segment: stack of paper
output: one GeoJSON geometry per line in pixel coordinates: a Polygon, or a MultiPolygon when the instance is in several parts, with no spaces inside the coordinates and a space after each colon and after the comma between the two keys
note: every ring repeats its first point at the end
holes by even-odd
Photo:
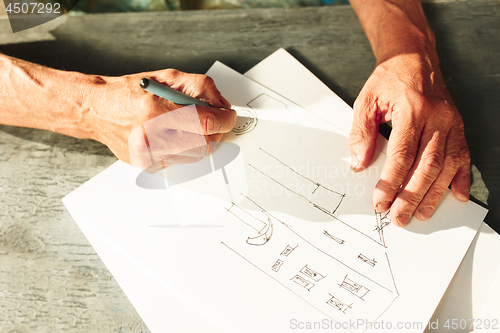
{"type": "MultiPolygon", "coordinates": [[[[371,167],[358,174],[350,172],[348,136],[352,119],[352,109],[285,51],[279,50],[243,76],[217,61],[208,72],[240,117],[232,133],[227,134],[217,150],[222,151],[235,144],[239,149],[236,156],[210,174],[159,191],[137,186],[141,171],[121,162],[116,163],[63,199],[65,205],[152,331],[283,332],[310,328],[357,332],[395,329],[400,326],[410,332],[423,332],[481,226],[484,252],[500,249],[497,235],[481,223],[487,211],[471,202],[460,203],[447,192],[435,214],[428,222],[414,222],[404,229],[392,226],[387,214],[373,213],[371,195],[384,162],[386,139],[379,137],[377,155],[371,167]]],[[[500,266],[499,261],[489,261],[475,279],[483,286],[471,316],[484,307],[500,266]]],[[[485,263],[473,253],[468,256],[470,262],[485,263]]],[[[439,309],[447,316],[452,306],[439,309]]]]}

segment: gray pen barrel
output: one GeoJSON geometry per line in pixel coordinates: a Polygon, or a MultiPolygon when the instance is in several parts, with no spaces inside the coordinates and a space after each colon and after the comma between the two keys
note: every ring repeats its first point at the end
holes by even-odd
{"type": "Polygon", "coordinates": [[[171,101],[177,104],[186,105],[192,105],[192,104],[204,106],[210,106],[209,104],[193,97],[189,96],[185,94],[153,80],[148,78],[144,78],[140,80],[140,86],[145,90],[155,95],[171,101]]]}

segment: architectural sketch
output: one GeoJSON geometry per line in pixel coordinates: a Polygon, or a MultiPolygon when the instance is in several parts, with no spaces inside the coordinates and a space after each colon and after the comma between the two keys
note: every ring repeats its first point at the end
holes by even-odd
{"type": "Polygon", "coordinates": [[[371,259],[364,255],[360,253],[357,258],[364,262],[373,267],[374,267],[377,262],[374,258],[371,259]]]}
{"type": "Polygon", "coordinates": [[[313,280],[317,282],[322,279],[326,277],[325,276],[313,270],[306,265],[300,270],[300,274],[301,273],[313,280]]]}
{"type": "Polygon", "coordinates": [[[292,247],[289,243],[283,251],[282,251],[280,255],[283,256],[287,257],[287,256],[295,250],[298,246],[297,244],[295,247],[292,247]]]}
{"type": "MultiPolygon", "coordinates": [[[[335,191],[343,184],[331,183],[332,179],[319,178],[296,159],[284,157],[265,146],[255,146],[246,165],[256,176],[258,186],[267,186],[278,191],[267,191],[264,197],[241,193],[244,199],[225,209],[251,229],[250,235],[241,228],[236,229],[243,234],[223,239],[222,244],[252,266],[298,296],[304,301],[331,319],[366,317],[371,320],[378,318],[399,297],[387,254],[383,230],[390,222],[388,214],[375,214],[376,224],[373,229],[369,224],[363,229],[345,222],[338,212],[343,203],[347,202],[346,193],[335,191]],[[288,207],[301,211],[304,216],[308,212],[316,216],[309,221],[326,221],[324,225],[312,223],[310,232],[303,224],[309,222],[294,215],[288,218],[288,207]],[[339,285],[339,290],[333,293],[329,288],[339,285]],[[285,193],[286,201],[275,193],[285,193]],[[278,204],[274,203],[273,195],[279,197],[278,204]],[[243,236],[246,242],[241,241],[243,236]]],[[[260,110],[273,110],[268,104],[277,103],[276,108],[287,109],[286,104],[262,93],[248,103],[249,110],[237,110],[241,120],[233,130],[236,135],[247,134],[256,129],[260,110]]]]}
{"type": "Polygon", "coordinates": [[[282,167],[292,175],[298,184],[289,181],[286,183],[277,176],[270,174],[268,168],[248,163],[250,167],[290,193],[295,195],[299,198],[303,199],[305,203],[329,216],[360,234],[372,240],[381,246],[386,247],[383,235],[383,229],[391,222],[388,213],[381,214],[376,212],[376,230],[368,231],[364,232],[353,227],[344,221],[335,214],[342,203],[346,195],[338,192],[302,174],[289,165],[285,161],[259,146],[259,152],[262,152],[262,160],[282,167]],[[304,188],[308,189],[307,193],[304,192],[304,188]],[[377,233],[372,235],[373,231],[377,233]]]}
{"type": "Polygon", "coordinates": [[[352,304],[353,303],[349,304],[349,305],[341,301],[334,296],[330,294],[329,295],[331,296],[326,302],[328,305],[344,313],[346,313],[347,310],[351,308],[352,304]]]}
{"type": "Polygon", "coordinates": [[[252,109],[238,109],[236,111],[238,116],[235,124],[232,130],[236,135],[240,135],[248,133],[255,129],[258,123],[257,113],[252,109]]]}
{"type": "Polygon", "coordinates": [[[323,230],[323,234],[327,237],[331,239],[340,244],[344,244],[345,241],[341,239],[330,234],[330,233],[325,230],[323,230]]]}
{"type": "Polygon", "coordinates": [[[347,275],[346,274],[343,281],[338,285],[342,288],[343,288],[361,299],[371,290],[360,284],[355,282],[347,277],[347,275]]]}
{"type": "Polygon", "coordinates": [[[291,280],[300,286],[309,291],[315,286],[315,284],[298,275],[295,275],[291,280]]]}
{"type": "Polygon", "coordinates": [[[284,262],[282,260],[278,259],[273,265],[271,269],[276,272],[278,272],[284,262]]]}
{"type": "Polygon", "coordinates": [[[292,172],[306,183],[309,183],[311,190],[309,193],[300,193],[298,189],[294,189],[289,185],[287,186],[262,170],[251,164],[248,165],[263,175],[272,180],[272,181],[309,202],[313,207],[338,220],[336,216],[334,215],[336,211],[341,204],[345,194],[337,192],[313,180],[298,172],[293,168],[285,163],[262,148],[258,148],[264,153],[292,172]],[[328,198],[336,197],[334,198],[337,200],[328,202],[328,207],[323,203],[319,203],[318,199],[321,197],[318,190],[320,189],[329,194],[328,198]],[[318,194],[314,196],[316,192],[318,194]]]}
{"type": "Polygon", "coordinates": [[[237,205],[233,202],[230,208],[227,208],[228,213],[229,212],[239,219],[240,221],[249,226],[257,232],[255,235],[248,237],[246,241],[249,245],[253,245],[260,246],[266,244],[270,239],[273,233],[273,224],[272,220],[270,216],[265,210],[261,210],[260,213],[261,217],[254,216],[255,214],[250,213],[246,210],[237,205]]]}
{"type": "Polygon", "coordinates": [[[374,231],[377,231],[379,236],[379,242],[385,246],[385,240],[384,236],[383,229],[391,224],[391,220],[389,215],[390,211],[391,210],[385,211],[387,212],[382,213],[375,211],[376,221],[376,225],[374,231]]]}
{"type": "Polygon", "coordinates": [[[332,219],[327,229],[317,228],[317,233],[303,234],[303,229],[297,228],[289,221],[285,222],[268,209],[266,202],[260,202],[258,198],[242,195],[245,199],[238,204],[232,203],[227,211],[246,224],[252,226],[257,236],[247,237],[247,245],[259,240],[256,245],[271,244],[267,246],[244,246],[246,242],[234,241],[241,238],[229,239],[221,243],[251,265],[279,283],[325,315],[334,320],[341,320],[335,314],[347,315],[349,318],[362,315],[374,320],[382,313],[399,297],[387,254],[379,242],[373,242],[352,227],[347,228],[336,219],[332,219]],[[364,241],[364,248],[371,248],[378,254],[386,257],[387,261],[380,262],[361,253],[355,245],[364,241]],[[331,294],[327,302],[323,296],[329,293],[328,288],[335,284],[339,286],[340,291],[331,294]],[[356,307],[356,302],[368,303],[371,308],[369,315],[364,312],[367,306],[356,307]],[[264,236],[266,227],[272,225],[272,239],[264,236]],[[333,235],[334,230],[342,230],[342,239],[333,235]],[[317,239],[311,237],[320,232],[325,236],[317,239]],[[268,257],[279,255],[279,259],[270,262],[268,257]],[[297,269],[291,278],[289,272],[293,268],[297,269]],[[332,240],[343,247],[331,246],[332,240]],[[261,249],[268,249],[273,251],[262,252],[261,249]],[[287,269],[281,269],[286,264],[287,269]],[[252,206],[256,210],[249,210],[252,206]],[[297,247],[301,252],[296,252],[297,247]]]}

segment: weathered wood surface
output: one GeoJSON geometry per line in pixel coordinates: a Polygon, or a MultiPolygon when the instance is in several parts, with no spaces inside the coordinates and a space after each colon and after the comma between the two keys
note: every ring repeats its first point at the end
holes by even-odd
{"type": "MultiPolygon", "coordinates": [[[[142,332],[148,330],[62,204],[61,198],[111,164],[116,160],[105,146],[89,140],[79,140],[44,131],[0,126],[0,332],[142,332]]],[[[374,60],[370,47],[351,8],[341,6],[286,10],[280,9],[92,15],[76,17],[64,17],[60,25],[50,29],[55,40],[43,41],[47,28],[40,27],[29,34],[10,35],[9,40],[18,44],[0,45],[0,52],[60,69],[112,75],[170,67],[192,72],[204,73],[216,59],[243,73],[279,47],[284,47],[351,105],[373,68],[374,60]]],[[[467,3],[429,4],[424,7],[436,34],[442,66],[455,100],[465,119],[467,136],[476,172],[473,194],[491,206],[492,212],[488,218],[491,224],[499,225],[500,179],[500,137],[498,133],[500,96],[500,2],[467,3]]],[[[0,37],[9,29],[7,20],[0,20],[0,37]]]]}

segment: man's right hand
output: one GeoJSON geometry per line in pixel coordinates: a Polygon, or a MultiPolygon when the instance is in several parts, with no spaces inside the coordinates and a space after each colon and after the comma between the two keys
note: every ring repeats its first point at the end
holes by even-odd
{"type": "Polygon", "coordinates": [[[155,172],[170,165],[197,162],[210,153],[208,144],[220,141],[222,134],[230,131],[235,124],[236,114],[227,100],[223,98],[210,77],[203,75],[185,73],[171,69],[135,74],[119,77],[94,77],[94,81],[86,86],[83,104],[92,122],[90,125],[95,139],[107,145],[114,154],[121,160],[151,172],[155,172]],[[213,107],[179,105],[145,91],[139,85],[140,79],[146,77],[208,103],[213,107]]]}

